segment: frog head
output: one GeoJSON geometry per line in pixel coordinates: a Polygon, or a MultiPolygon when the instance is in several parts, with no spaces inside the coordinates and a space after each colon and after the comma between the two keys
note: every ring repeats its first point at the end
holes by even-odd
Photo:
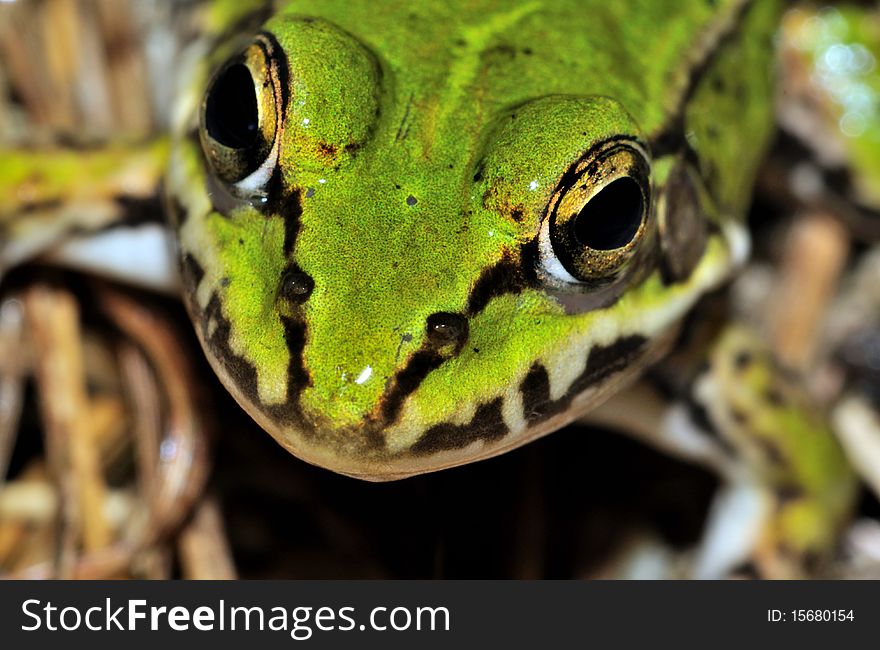
{"type": "Polygon", "coordinates": [[[398,478],[493,456],[563,426],[617,388],[662,351],[683,312],[727,271],[729,259],[720,237],[708,237],[700,204],[704,199],[687,166],[668,159],[658,166],[635,119],[618,99],[598,94],[552,93],[522,97],[490,92],[489,76],[517,73],[487,55],[487,42],[475,43],[475,54],[450,55],[455,43],[419,43],[421,66],[403,66],[400,51],[345,30],[330,21],[283,12],[267,21],[252,40],[219,47],[199,93],[192,95],[172,157],[170,186],[188,307],[209,360],[226,386],[250,415],[296,456],[342,473],[375,480],[398,478]]]}

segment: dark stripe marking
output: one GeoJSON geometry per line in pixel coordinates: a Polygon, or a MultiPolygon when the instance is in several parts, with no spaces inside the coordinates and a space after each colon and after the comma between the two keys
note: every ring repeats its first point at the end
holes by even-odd
{"type": "Polygon", "coordinates": [[[287,387],[286,404],[273,406],[267,409],[277,421],[297,421],[304,433],[311,431],[305,425],[301,410],[300,401],[302,391],[307,387],[312,385],[312,379],[305,367],[303,355],[307,337],[307,329],[306,324],[292,317],[281,317],[285,340],[289,354],[289,359],[287,371],[287,387]]]}
{"type": "Polygon", "coordinates": [[[393,423],[399,416],[404,402],[408,396],[414,392],[426,377],[443,363],[445,357],[432,350],[422,350],[414,353],[404,368],[397,373],[391,382],[390,387],[383,396],[381,414],[384,421],[388,424],[393,423]]]}
{"type": "Polygon", "coordinates": [[[507,293],[520,293],[526,285],[519,263],[510,252],[505,251],[501,259],[497,262],[483,271],[471,290],[466,309],[466,314],[471,317],[480,313],[492,299],[507,293]]]}
{"type": "Polygon", "coordinates": [[[534,363],[521,384],[519,389],[522,395],[523,415],[528,425],[541,420],[544,414],[543,409],[550,401],[550,384],[549,375],[545,367],[539,363],[534,363]]]}
{"type": "Polygon", "coordinates": [[[280,199],[284,202],[280,207],[279,213],[284,221],[284,233],[283,252],[285,257],[289,258],[293,251],[300,228],[302,212],[301,191],[296,189],[280,199]]]}
{"type": "Polygon", "coordinates": [[[229,342],[231,334],[231,323],[223,314],[221,302],[218,294],[214,292],[201,318],[202,335],[205,343],[211,350],[215,358],[221,363],[236,386],[251,403],[260,406],[261,402],[259,398],[256,367],[243,357],[236,354],[232,349],[229,342]],[[208,332],[213,322],[214,326],[214,332],[209,336],[208,332]]]}
{"type": "Polygon", "coordinates": [[[537,364],[531,368],[520,387],[523,398],[523,410],[528,424],[532,426],[568,409],[574,398],[592,386],[600,383],[626,368],[644,352],[648,339],[639,335],[632,335],[619,339],[610,345],[592,347],[583,371],[571,384],[565,394],[555,401],[550,401],[550,384],[546,369],[537,364]]]}
{"type": "Polygon", "coordinates": [[[507,434],[508,430],[502,416],[502,406],[503,400],[499,397],[478,407],[470,423],[459,425],[444,423],[430,428],[411,449],[412,453],[419,455],[427,455],[445,450],[460,449],[480,440],[491,442],[501,439],[507,434]]]}

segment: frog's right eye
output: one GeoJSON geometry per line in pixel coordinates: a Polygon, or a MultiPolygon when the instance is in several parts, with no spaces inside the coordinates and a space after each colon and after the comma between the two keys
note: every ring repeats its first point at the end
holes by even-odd
{"type": "Polygon", "coordinates": [[[650,169],[647,154],[637,141],[613,140],[599,146],[575,164],[563,178],[559,188],[550,201],[539,238],[542,274],[553,285],[604,285],[618,277],[638,252],[649,228],[650,202],[650,169]]]}
{"type": "Polygon", "coordinates": [[[216,177],[239,196],[252,196],[261,192],[271,176],[278,159],[277,135],[281,109],[281,90],[279,80],[278,62],[273,60],[272,53],[275,49],[266,37],[260,36],[251,46],[223,66],[212,79],[202,104],[200,134],[203,151],[216,177]]]}

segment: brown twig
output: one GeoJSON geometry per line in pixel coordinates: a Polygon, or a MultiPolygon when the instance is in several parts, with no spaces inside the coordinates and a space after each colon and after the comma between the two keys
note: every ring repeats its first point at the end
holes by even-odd
{"type": "Polygon", "coordinates": [[[200,580],[215,579],[236,579],[236,571],[222,521],[220,509],[215,499],[207,497],[201,501],[189,523],[182,532],[178,544],[183,578],[200,580]]]}
{"type": "Polygon", "coordinates": [[[833,216],[820,212],[804,214],[794,222],[789,232],[781,266],[779,279],[770,302],[772,306],[769,316],[770,337],[780,361],[795,369],[806,369],[814,359],[822,322],[846,262],[849,249],[849,239],[846,231],[833,216]]]}

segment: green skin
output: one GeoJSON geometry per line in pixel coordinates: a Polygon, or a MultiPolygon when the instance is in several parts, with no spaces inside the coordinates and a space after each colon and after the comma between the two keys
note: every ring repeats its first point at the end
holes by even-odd
{"type": "MultiPolygon", "coordinates": [[[[275,155],[272,180],[243,189],[234,185],[248,171],[211,139],[205,94],[216,71],[250,44],[240,38],[222,39],[194,72],[191,93],[182,98],[167,182],[175,214],[187,303],[214,369],[243,407],[286,448],[307,461],[356,477],[385,481],[496,455],[561,427],[618,389],[663,352],[682,316],[702,294],[720,285],[741,258],[742,219],[756,171],[771,131],[771,37],[779,12],[774,2],[630,3],[581,2],[439,3],[431,6],[320,1],[283,4],[261,28],[271,56],[250,58],[256,93],[266,142],[257,161],[275,155]],[[618,250],[591,252],[578,270],[589,280],[602,274],[606,282],[582,282],[553,271],[557,243],[541,244],[552,209],[569,203],[571,170],[610,140],[622,142],[650,165],[650,205],[633,242],[618,250]],[[467,323],[467,336],[437,340],[427,324],[436,313],[455,314],[467,323]],[[289,272],[305,273],[314,284],[305,301],[286,290],[289,272]],[[694,242],[687,262],[681,265],[682,242],[694,242]]],[[[601,159],[580,179],[590,183],[617,173],[601,159]]],[[[612,224],[626,217],[609,211],[596,217],[612,224]]]]}

